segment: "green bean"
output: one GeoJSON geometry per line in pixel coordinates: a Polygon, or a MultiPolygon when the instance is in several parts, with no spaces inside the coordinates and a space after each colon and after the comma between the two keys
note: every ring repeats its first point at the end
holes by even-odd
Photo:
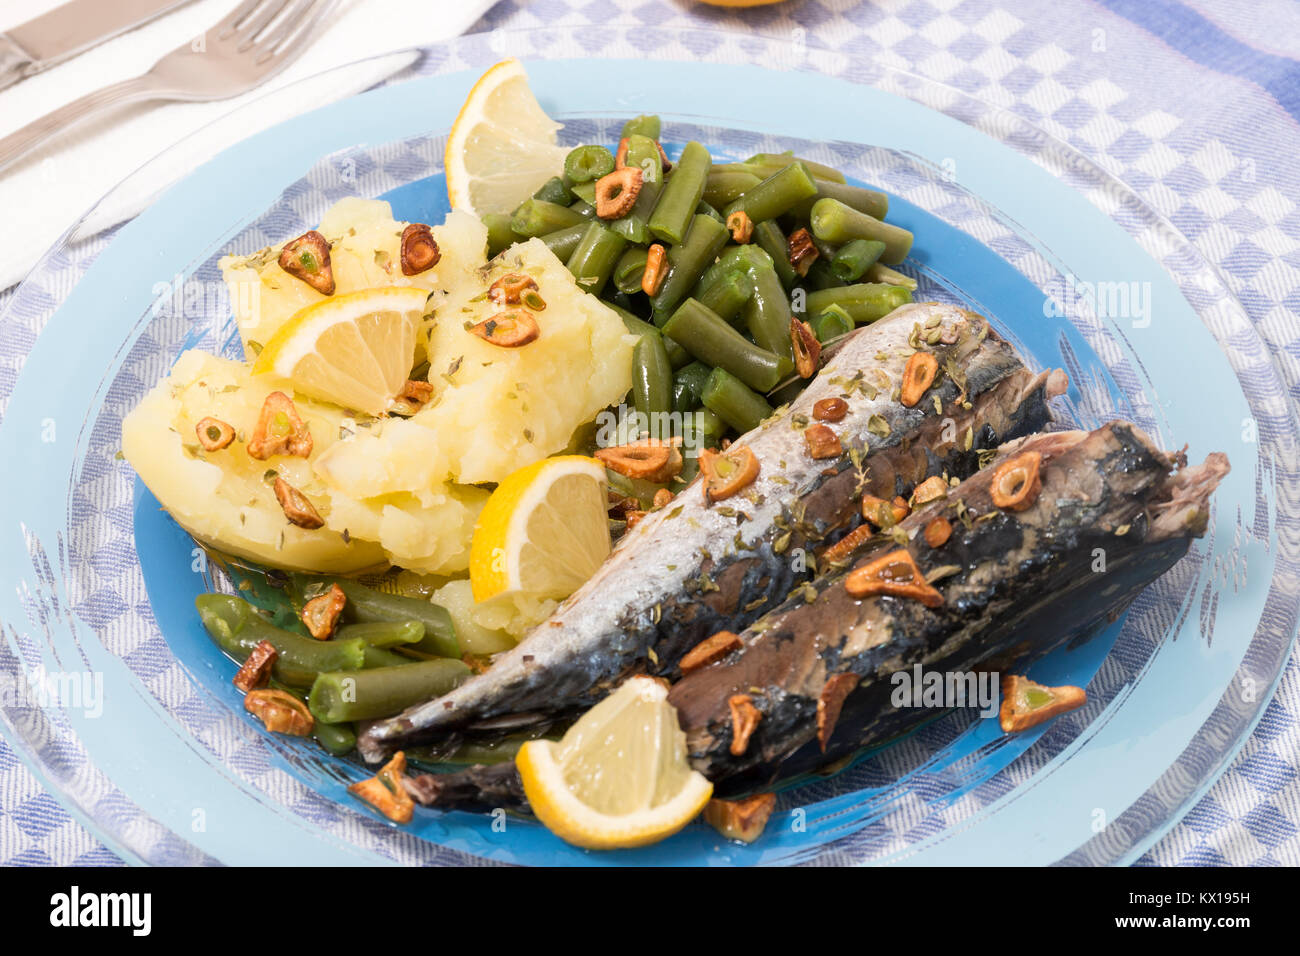
{"type": "Polygon", "coordinates": [[[430,660],[398,666],[351,672],[332,672],[320,674],[312,685],[308,700],[312,714],[318,719],[331,723],[372,719],[394,715],[411,706],[446,694],[470,675],[470,668],[459,660],[430,660]]]}
{"type": "Polygon", "coordinates": [[[792,151],[787,151],[779,154],[763,153],[756,154],[745,161],[746,165],[767,169],[769,174],[785,167],[794,162],[802,163],[816,178],[842,184],[846,181],[843,173],[832,167],[793,155],[792,151]]]}
{"type": "Polygon", "coordinates": [[[532,198],[560,205],[568,205],[573,198],[568,187],[561,177],[556,176],[549,179],[534,193],[532,198]]]}
{"type": "MultiPolygon", "coordinates": [[[[697,450],[706,447],[716,447],[728,429],[727,423],[711,410],[703,407],[699,407],[683,415],[683,425],[684,447],[697,450]]],[[[704,384],[707,388],[707,377],[704,384]]]]}
{"type": "Polygon", "coordinates": [[[610,491],[621,497],[629,497],[637,499],[645,511],[653,506],[653,496],[665,486],[660,483],[651,482],[647,479],[631,478],[610,471],[607,475],[610,491]]]}
{"type": "Polygon", "coordinates": [[[763,396],[751,389],[742,381],[721,368],[715,368],[708,379],[703,394],[703,404],[730,426],[742,434],[753,429],[774,412],[763,396]]]}
{"type": "Polygon", "coordinates": [[[887,194],[866,188],[827,181],[823,178],[817,177],[818,194],[793,208],[792,213],[806,222],[816,201],[826,198],[835,199],[856,210],[877,219],[884,219],[887,214],[889,206],[887,194]]]}
{"type": "Polygon", "coordinates": [[[810,238],[815,249],[817,249],[819,257],[828,263],[834,256],[838,250],[839,246],[825,241],[810,233],[810,238]]]}
{"type": "Polygon", "coordinates": [[[642,135],[634,134],[627,137],[628,145],[625,161],[626,165],[642,169],[642,186],[632,210],[626,215],[609,223],[610,228],[631,242],[641,245],[648,245],[654,238],[649,229],[648,222],[664,185],[661,158],[657,144],[654,139],[642,135]]]}
{"type": "Polygon", "coordinates": [[[687,143],[667,180],[649,221],[649,229],[658,239],[675,244],[683,241],[702,196],[711,164],[711,158],[706,148],[699,143],[694,141],[687,143]]]}
{"type": "Polygon", "coordinates": [[[911,292],[905,288],[879,283],[864,283],[811,292],[806,297],[807,314],[819,315],[832,305],[839,305],[855,323],[860,324],[872,322],[886,315],[894,309],[912,300],[911,292]]]}
{"type": "Polygon", "coordinates": [[[743,174],[755,176],[760,181],[768,176],[773,170],[768,170],[765,166],[743,162],[729,162],[725,163],[712,163],[710,173],[717,172],[729,174],[743,174]]]}
{"type": "Polygon", "coordinates": [[[750,386],[760,391],[768,391],[793,370],[791,361],[752,343],[723,320],[696,300],[688,298],[676,311],[663,328],[665,335],[676,340],[696,358],[709,365],[725,369],[750,386]]]}
{"type": "Polygon", "coordinates": [[[510,228],[517,234],[524,237],[540,236],[584,222],[584,217],[579,213],[565,206],[530,198],[516,208],[511,218],[510,228]]]}
{"type": "Polygon", "coordinates": [[[690,295],[733,326],[752,295],[753,285],[747,272],[736,270],[725,270],[712,279],[702,278],[690,295]]]}
{"type": "Polygon", "coordinates": [[[264,620],[248,602],[233,596],[221,594],[203,594],[196,598],[196,608],[204,627],[224,652],[242,663],[261,641],[266,640],[276,649],[278,655],[272,670],[274,677],[290,687],[307,687],[323,671],[358,669],[363,665],[365,643],[357,639],[342,641],[320,641],[277,628],[264,620]]]}
{"type": "Polygon", "coordinates": [[[652,334],[660,336],[673,369],[677,369],[689,364],[692,360],[690,354],[672,339],[662,338],[660,329],[636,316],[627,310],[606,301],[606,305],[614,309],[621,317],[627,330],[632,334],[643,337],[652,334]]]}
{"type": "Polygon", "coordinates": [[[409,646],[413,649],[443,657],[460,658],[461,652],[451,616],[447,610],[424,599],[382,592],[367,587],[352,579],[340,578],[331,580],[343,590],[347,601],[343,613],[343,620],[353,623],[384,623],[418,621],[424,626],[424,638],[417,643],[409,646]]]}
{"type": "Polygon", "coordinates": [[[621,134],[621,138],[628,138],[638,135],[657,141],[661,135],[661,121],[657,115],[645,114],[633,118],[625,122],[621,134]]]}
{"type": "Polygon", "coordinates": [[[811,263],[807,273],[802,282],[807,291],[817,291],[844,286],[845,284],[834,272],[828,259],[820,256],[811,263]]]}
{"type": "Polygon", "coordinates": [[[633,335],[642,336],[653,333],[657,334],[661,331],[652,324],[647,322],[628,310],[610,302],[602,300],[605,305],[615,311],[622,320],[628,332],[633,335]]]}
{"type": "Polygon", "coordinates": [[[696,360],[674,373],[673,379],[673,410],[683,414],[690,412],[700,404],[703,389],[712,368],[696,360]]]}
{"type": "Polygon", "coordinates": [[[329,753],[334,756],[343,756],[351,752],[355,747],[356,735],[349,723],[330,723],[315,719],[313,726],[312,734],[315,740],[329,753]]]}
{"type": "Polygon", "coordinates": [[[571,184],[570,190],[575,199],[582,201],[594,207],[596,186],[595,182],[586,182],[571,184]]]}
{"type": "Polygon", "coordinates": [[[413,659],[396,653],[387,649],[367,644],[364,649],[363,669],[372,669],[384,667],[402,666],[412,663],[413,659]]]}
{"type": "Polygon", "coordinates": [[[664,347],[669,357],[670,363],[674,370],[681,368],[688,364],[693,360],[690,354],[678,343],[674,340],[666,337],[663,340],[664,347]]]}
{"type": "Polygon", "coordinates": [[[595,181],[613,171],[615,167],[615,158],[607,148],[597,145],[583,145],[575,148],[568,153],[564,162],[564,172],[567,179],[573,183],[583,183],[595,181]]]}
{"type": "MultiPolygon", "coordinates": [[[[653,433],[659,430],[653,423],[660,421],[672,410],[673,382],[673,372],[661,334],[647,335],[640,338],[633,351],[633,384],[632,389],[634,406],[652,426],[653,433]]],[[[669,437],[655,433],[655,437],[669,437]]]]}
{"type": "Polygon", "coordinates": [[[714,167],[708,176],[703,196],[704,201],[717,208],[723,208],[740,197],[745,192],[759,184],[761,177],[750,172],[722,170],[718,167],[714,167]]]}
{"type": "Polygon", "coordinates": [[[754,270],[772,266],[771,257],[759,246],[752,244],[744,244],[727,247],[719,256],[717,261],[705,274],[705,278],[710,278],[723,271],[740,271],[751,277],[754,270]]]}
{"type": "Polygon", "coordinates": [[[726,221],[720,212],[708,203],[702,200],[697,206],[696,213],[701,215],[705,215],[724,225],[726,221]]]}
{"type": "MultiPolygon", "coordinates": [[[[329,723],[318,720],[313,720],[311,735],[326,751],[335,756],[343,756],[355,748],[355,733],[350,723],[329,723]]],[[[308,695],[301,689],[292,687],[272,678],[268,683],[269,687],[289,694],[306,705],[308,695]]]]}
{"type": "Polygon", "coordinates": [[[752,338],[759,346],[788,360],[793,360],[793,350],[790,335],[791,303],[772,264],[765,264],[752,269],[753,293],[744,311],[746,325],[752,338]]]}
{"type": "Polygon", "coordinates": [[[789,290],[797,283],[799,276],[789,261],[788,239],[775,220],[769,220],[759,223],[754,227],[753,242],[770,255],[773,266],[785,289],[789,290]]]}
{"type": "Polygon", "coordinates": [[[824,344],[853,330],[854,324],[852,317],[841,306],[833,304],[813,319],[810,324],[819,342],[824,344]]]}
{"type": "Polygon", "coordinates": [[[619,291],[629,294],[633,294],[640,291],[647,258],[647,250],[643,248],[633,247],[627,249],[620,258],[614,269],[612,276],[615,286],[619,291]]]}
{"type": "Polygon", "coordinates": [[[339,628],[335,635],[335,639],[345,639],[359,638],[372,647],[387,648],[397,645],[416,645],[423,641],[425,634],[424,624],[417,620],[400,622],[372,622],[346,625],[339,628]]]}
{"type": "MultiPolygon", "coordinates": [[[[751,244],[727,247],[716,263],[705,272],[692,295],[732,324],[739,315],[748,316],[749,310],[755,308],[753,298],[758,282],[762,281],[766,299],[763,307],[788,312],[789,306],[783,295],[776,296],[770,280],[764,273],[773,267],[773,260],[761,247],[751,244]],[[722,297],[727,288],[716,288],[728,275],[744,276],[745,302],[735,314],[727,314],[727,309],[716,309],[710,299],[722,297]]],[[[734,293],[720,300],[729,308],[735,308],[734,293]]],[[[788,343],[778,347],[778,354],[786,354],[789,347],[788,343]]],[[[784,318],[785,337],[788,337],[788,314],[784,318]]],[[[767,348],[761,340],[758,345],[767,348]]]]}
{"type": "Polygon", "coordinates": [[[596,217],[596,210],[594,206],[581,199],[577,199],[566,207],[581,216],[583,220],[590,221],[596,217]]]}
{"type": "Polygon", "coordinates": [[[817,186],[806,167],[796,162],[773,174],[746,192],[726,207],[724,216],[728,218],[735,212],[742,211],[755,223],[775,218],[817,193],[817,186]]]}
{"type": "Polygon", "coordinates": [[[812,208],[810,215],[811,230],[817,237],[825,241],[838,244],[847,242],[853,239],[874,239],[884,242],[886,247],[879,260],[890,265],[901,263],[910,250],[913,239],[912,233],[897,226],[883,222],[859,211],[835,199],[825,198],[817,201],[812,208]]]}
{"type": "Polygon", "coordinates": [[[625,165],[642,169],[643,183],[651,183],[662,186],[663,182],[663,169],[662,158],[656,138],[638,134],[632,134],[627,137],[628,145],[624,160],[625,165]]]}
{"type": "Polygon", "coordinates": [[[594,221],[588,224],[586,231],[567,262],[567,267],[584,290],[594,295],[600,294],[627,244],[627,240],[613,232],[600,222],[594,221]]]}
{"type": "Polygon", "coordinates": [[[698,453],[703,448],[716,448],[730,426],[708,408],[699,407],[682,415],[682,430],[684,459],[682,471],[674,478],[674,483],[688,484],[697,476],[699,468],[698,453]]]}
{"type": "Polygon", "coordinates": [[[635,245],[645,246],[654,241],[644,220],[640,218],[634,218],[632,213],[618,219],[607,221],[606,225],[614,232],[635,245]]]}
{"type": "Polygon", "coordinates": [[[892,269],[876,261],[867,271],[865,277],[871,282],[876,282],[899,286],[914,292],[917,288],[918,284],[916,279],[892,269]]]}
{"type": "Polygon", "coordinates": [[[483,216],[482,220],[488,231],[487,252],[489,258],[494,257],[502,251],[519,240],[519,236],[514,233],[511,227],[511,216],[503,213],[488,213],[483,216]]]}
{"type": "Polygon", "coordinates": [[[562,262],[566,262],[578,245],[586,231],[588,223],[584,221],[573,226],[548,233],[539,237],[547,246],[562,262]]]}
{"type": "Polygon", "coordinates": [[[868,268],[876,262],[885,250],[885,244],[880,240],[854,239],[847,242],[837,250],[831,260],[831,268],[838,278],[847,283],[855,282],[865,274],[868,268]]]}
{"type": "Polygon", "coordinates": [[[725,225],[705,215],[694,215],[684,241],[669,248],[666,254],[667,273],[652,301],[652,314],[656,324],[662,325],[695,285],[725,245],[729,236],[725,225]]]}

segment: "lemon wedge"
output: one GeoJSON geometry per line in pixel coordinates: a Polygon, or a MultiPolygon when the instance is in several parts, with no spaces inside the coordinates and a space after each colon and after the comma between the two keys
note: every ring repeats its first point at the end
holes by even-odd
{"type": "Polygon", "coordinates": [[[403,388],[411,370],[417,336],[428,295],[427,290],[413,287],[389,287],[333,296],[297,311],[266,343],[253,366],[254,374],[273,374],[292,383],[295,390],[316,398],[371,415],[382,415],[403,388]]]}
{"type": "Polygon", "coordinates": [[[672,836],[699,814],[712,795],[712,783],[688,765],[684,732],[679,727],[676,711],[667,701],[667,690],[659,681],[646,677],[632,677],[582,717],[558,741],[536,740],[525,743],[515,758],[527,799],[537,817],[555,834],[573,845],[593,849],[610,849],[642,846],[672,836]]]}
{"type": "Polygon", "coordinates": [[[507,599],[515,595],[561,599],[572,593],[592,576],[611,550],[607,513],[605,468],[597,461],[583,456],[560,456],[541,460],[513,472],[494,490],[479,516],[471,542],[470,577],[474,600],[507,599]]]}
{"type": "Polygon", "coordinates": [[[514,58],[499,62],[484,73],[471,90],[452,127],[445,147],[444,162],[450,206],[480,216],[490,213],[509,213],[530,196],[548,179],[560,174],[568,150],[556,144],[556,133],[562,127],[543,112],[530,87],[522,64],[514,58]]]}

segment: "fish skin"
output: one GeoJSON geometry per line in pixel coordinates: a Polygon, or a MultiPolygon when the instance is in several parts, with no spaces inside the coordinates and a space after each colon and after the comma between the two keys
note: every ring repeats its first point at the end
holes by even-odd
{"type": "Polygon", "coordinates": [[[829,543],[861,523],[858,500],[862,490],[888,497],[906,493],[927,476],[943,473],[963,477],[978,469],[978,452],[1048,425],[1048,399],[1062,390],[1061,373],[1033,373],[982,317],[954,306],[928,303],[905,305],[849,338],[788,410],[737,440],[754,450],[762,469],[757,481],[741,495],[706,507],[698,478],[664,508],[651,513],[626,534],[595,576],[513,649],[496,658],[491,668],[448,694],[368,727],[357,740],[364,759],[376,763],[401,745],[452,746],[465,735],[500,733],[502,721],[514,728],[538,724],[591,706],[633,672],[676,677],[679,658],[718,629],[739,630],[779,604],[794,587],[812,578],[814,568],[795,563],[795,549],[829,543]],[[952,343],[929,346],[948,369],[915,408],[905,408],[892,394],[902,376],[914,329],[928,323],[952,343]],[[847,451],[838,459],[814,461],[807,456],[802,431],[792,426],[796,415],[808,420],[817,399],[846,395],[850,413],[833,426],[847,451]],[[874,395],[852,383],[855,375],[879,386],[874,395]],[[885,436],[869,429],[874,415],[889,425],[885,436]],[[855,461],[865,463],[867,480],[863,483],[855,461]],[[966,428],[971,428],[972,448],[964,449],[966,428]],[[943,412],[934,409],[933,395],[939,395],[943,412]],[[781,543],[782,525],[792,533],[781,543]]]}
{"type": "MultiPolygon", "coordinates": [[[[668,699],[677,709],[693,767],[711,779],[719,796],[737,795],[806,773],[896,736],[936,713],[935,709],[894,707],[892,675],[920,663],[924,671],[968,673],[1021,667],[1064,643],[1084,641],[1120,613],[1138,593],[1180,559],[1205,526],[1208,496],[1228,468],[1226,457],[1215,453],[1202,465],[1172,473],[1176,459],[1159,451],[1132,425],[1115,421],[1094,431],[1033,436],[1013,444],[1000,458],[1026,449],[1043,452],[1042,489],[1033,507],[1023,512],[998,511],[989,500],[988,487],[995,464],[965,482],[945,501],[925,506],[899,524],[914,536],[907,546],[923,574],[944,565],[960,571],[933,584],[944,594],[944,604],[933,609],[907,598],[881,596],[857,600],[844,589],[845,572],[817,579],[815,599],[793,598],[741,635],[742,646],[722,661],[687,675],[672,687],[668,699]],[[817,740],[817,702],[828,679],[845,673],[860,679],[846,699],[824,751],[817,740]],[[742,755],[733,755],[729,697],[746,692],[763,716],[742,755]],[[952,537],[938,549],[930,549],[919,532],[937,514],[952,518],[955,500],[962,500],[973,515],[995,515],[968,528],[954,519],[952,537]],[[1094,548],[1105,548],[1106,572],[1093,573],[1094,548]]],[[[892,542],[861,553],[854,566],[898,548],[892,542]]]]}
{"type": "MultiPolygon", "coordinates": [[[[844,572],[818,578],[813,601],[794,596],[741,635],[742,647],[720,661],[683,677],[668,692],[685,733],[692,766],[712,779],[719,797],[734,797],[826,767],[908,731],[940,710],[893,707],[891,675],[920,663],[928,673],[1017,670],[1061,645],[1082,643],[1115,619],[1138,593],[1177,562],[1207,526],[1209,496],[1230,467],[1225,456],[1214,452],[1201,466],[1186,467],[1185,456],[1161,453],[1133,426],[1117,421],[1093,432],[1064,432],[1030,436],[1005,445],[998,460],[1030,449],[1044,454],[1044,483],[1035,507],[1024,513],[999,512],[990,507],[987,486],[996,463],[956,488],[946,503],[934,503],[903,520],[899,527],[917,533],[937,514],[953,514],[950,503],[960,499],[975,513],[997,513],[996,519],[975,522],[970,533],[955,519],[953,535],[938,549],[930,549],[918,533],[909,545],[922,571],[949,563],[963,569],[960,574],[935,582],[947,600],[937,611],[903,598],[854,599],[843,589],[844,572]],[[817,700],[828,679],[852,672],[861,680],[845,700],[824,752],[816,739],[817,700]],[[745,753],[732,756],[729,699],[734,693],[747,693],[763,715],[745,753]],[[1092,572],[1093,547],[1106,549],[1106,573],[1092,572]],[[1043,542],[1043,548],[1026,557],[1026,541],[1043,542]],[[883,621],[890,631],[879,641],[883,621]]],[[[416,799],[439,808],[504,806],[526,811],[527,802],[513,762],[453,773],[421,776],[416,799]]],[[[898,545],[866,545],[851,562],[854,566],[898,545]]]]}

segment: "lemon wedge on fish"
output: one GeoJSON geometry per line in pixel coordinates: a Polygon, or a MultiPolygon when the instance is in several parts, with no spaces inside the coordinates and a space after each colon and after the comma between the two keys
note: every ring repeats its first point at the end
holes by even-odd
{"type": "Polygon", "coordinates": [[[474,601],[502,600],[516,595],[560,599],[565,598],[589,579],[612,549],[607,517],[605,469],[598,461],[582,456],[559,456],[543,459],[515,471],[497,486],[479,516],[471,542],[470,575],[474,601]]]}
{"type": "Polygon", "coordinates": [[[649,677],[633,677],[580,718],[559,741],[535,740],[524,744],[515,758],[528,802],[537,816],[552,832],[573,845],[591,849],[627,848],[648,845],[676,833],[699,814],[712,795],[712,783],[687,762],[685,737],[663,684],[649,677]]]}
{"type": "Polygon", "coordinates": [[[273,374],[291,383],[296,391],[350,409],[377,416],[384,413],[404,387],[412,367],[417,337],[429,291],[414,287],[387,287],[334,296],[297,311],[266,343],[253,365],[254,374],[273,374]]]}
{"type": "Polygon", "coordinates": [[[560,174],[568,149],[557,145],[556,133],[562,126],[550,118],[537,102],[521,62],[513,58],[498,63],[485,72],[470,91],[450,131],[444,155],[447,190],[452,208],[480,216],[490,213],[509,213],[530,196],[548,179],[560,174]]]}

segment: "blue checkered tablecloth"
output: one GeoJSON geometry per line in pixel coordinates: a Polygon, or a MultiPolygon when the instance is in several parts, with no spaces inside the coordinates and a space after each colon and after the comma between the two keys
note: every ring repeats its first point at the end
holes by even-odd
{"type": "MultiPolygon", "coordinates": [[[[1273,354],[1295,401],[1300,397],[1300,167],[1293,158],[1300,153],[1300,5],[1288,0],[1005,0],[799,0],[748,10],[721,10],[686,0],[502,0],[472,31],[560,25],[702,26],[788,38],[804,33],[809,42],[929,77],[1013,110],[1069,143],[1125,182],[1215,262],[1273,354]]],[[[1152,865],[1300,865],[1300,667],[1293,659],[1258,728],[1235,762],[1198,805],[1140,861],[1152,865]]],[[[121,862],[78,825],[0,740],[0,863],[97,865],[121,862]]],[[[13,291],[0,292],[1,312],[13,291]]]]}

